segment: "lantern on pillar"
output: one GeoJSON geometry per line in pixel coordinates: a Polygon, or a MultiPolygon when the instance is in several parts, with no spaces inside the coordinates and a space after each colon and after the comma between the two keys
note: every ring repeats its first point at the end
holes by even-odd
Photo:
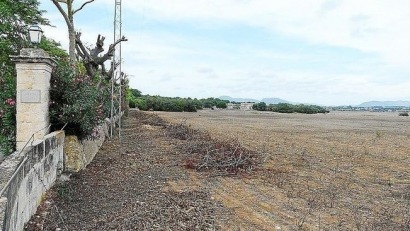
{"type": "Polygon", "coordinates": [[[43,32],[41,28],[36,24],[30,26],[29,31],[29,35],[31,43],[34,43],[32,44],[36,45],[40,44],[43,32]]]}

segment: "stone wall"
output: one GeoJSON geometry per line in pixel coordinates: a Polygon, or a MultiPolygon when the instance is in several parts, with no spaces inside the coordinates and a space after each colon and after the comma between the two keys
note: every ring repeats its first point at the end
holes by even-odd
{"type": "Polygon", "coordinates": [[[4,196],[0,195],[0,231],[16,231],[23,230],[25,223],[29,221],[30,217],[35,213],[43,195],[54,183],[63,170],[64,155],[63,157],[64,132],[54,132],[44,137],[44,140],[36,143],[24,150],[24,152],[16,152],[6,158],[0,165],[0,194],[5,188],[4,196]]]}
{"type": "Polygon", "coordinates": [[[93,159],[103,143],[108,132],[108,124],[106,123],[98,127],[98,132],[99,136],[92,140],[91,139],[81,140],[83,141],[78,140],[77,136],[71,135],[66,135],[64,145],[65,167],[65,172],[77,172],[85,168],[93,159]]]}
{"type": "MultiPolygon", "coordinates": [[[[24,152],[16,152],[5,158],[0,164],[0,231],[18,231],[23,230],[25,224],[36,211],[43,195],[54,183],[62,172],[77,172],[83,169],[91,162],[103,143],[108,134],[111,122],[108,118],[104,124],[97,128],[99,136],[96,139],[79,141],[76,136],[65,136],[64,131],[54,132],[44,137],[44,141],[39,141],[31,146],[24,149],[24,152]],[[7,190],[2,194],[3,188],[7,190]],[[6,184],[9,187],[5,188],[6,184]]],[[[115,117],[116,122],[120,117],[115,117]]]]}
{"type": "Polygon", "coordinates": [[[110,137],[109,133],[112,122],[113,126],[114,134],[118,132],[117,123],[123,115],[121,112],[121,116],[114,116],[113,121],[107,118],[105,120],[97,129],[98,137],[93,139],[79,140],[76,136],[72,135],[67,135],[65,139],[64,146],[64,168],[65,172],[78,172],[86,167],[93,159],[99,150],[105,140],[106,137],[110,137]]]}

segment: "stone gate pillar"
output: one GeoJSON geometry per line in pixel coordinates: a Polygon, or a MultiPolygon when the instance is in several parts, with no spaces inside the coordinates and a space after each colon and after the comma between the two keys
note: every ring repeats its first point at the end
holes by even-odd
{"type": "Polygon", "coordinates": [[[16,150],[22,150],[26,144],[31,138],[33,141],[42,140],[45,135],[48,134],[49,118],[49,98],[50,80],[52,69],[55,63],[44,50],[35,48],[23,48],[18,56],[12,56],[12,60],[16,63],[17,78],[16,107],[17,112],[16,117],[16,150]]]}

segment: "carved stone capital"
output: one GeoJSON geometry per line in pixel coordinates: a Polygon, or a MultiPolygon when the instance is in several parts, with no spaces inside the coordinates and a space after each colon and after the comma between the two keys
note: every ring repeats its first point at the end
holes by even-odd
{"type": "Polygon", "coordinates": [[[57,64],[56,63],[54,59],[50,58],[48,54],[44,50],[37,48],[24,48],[20,51],[20,55],[14,56],[10,56],[13,62],[20,63],[45,63],[53,67],[57,64]]]}

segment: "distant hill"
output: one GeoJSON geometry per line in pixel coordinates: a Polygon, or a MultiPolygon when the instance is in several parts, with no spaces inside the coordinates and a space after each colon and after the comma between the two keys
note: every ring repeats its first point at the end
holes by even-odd
{"type": "Polygon", "coordinates": [[[410,105],[410,101],[370,101],[362,103],[356,106],[361,107],[373,107],[380,106],[384,107],[395,106],[402,106],[409,107],[410,105]]]}
{"type": "Polygon", "coordinates": [[[265,102],[267,104],[273,104],[286,103],[290,103],[289,101],[278,98],[265,98],[261,100],[261,102],[265,102]]]}
{"type": "Polygon", "coordinates": [[[220,98],[218,99],[225,100],[229,100],[231,102],[256,102],[256,103],[260,102],[259,100],[248,98],[233,98],[229,96],[221,96],[217,98],[220,98]]]}
{"type": "Polygon", "coordinates": [[[231,102],[256,102],[254,103],[264,102],[267,104],[271,104],[286,103],[290,103],[289,101],[278,98],[264,98],[261,100],[254,99],[250,98],[233,98],[229,96],[220,96],[219,99],[224,100],[228,100],[231,102]]]}

